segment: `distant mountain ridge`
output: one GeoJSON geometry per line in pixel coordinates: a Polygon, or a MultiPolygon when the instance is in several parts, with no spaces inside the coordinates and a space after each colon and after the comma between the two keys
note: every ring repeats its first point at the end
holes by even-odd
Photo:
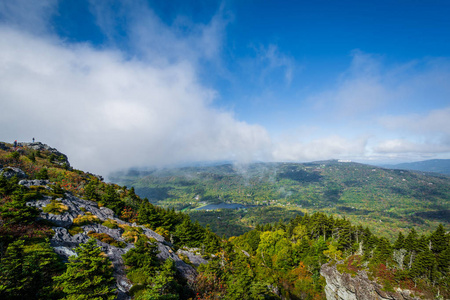
{"type": "Polygon", "coordinates": [[[450,176],[450,159],[433,159],[429,160],[407,163],[382,165],[382,167],[393,169],[399,169],[417,171],[438,173],[450,176]]]}

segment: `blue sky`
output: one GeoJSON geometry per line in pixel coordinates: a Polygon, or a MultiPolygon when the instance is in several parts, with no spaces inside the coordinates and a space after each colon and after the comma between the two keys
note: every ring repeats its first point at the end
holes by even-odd
{"type": "Polygon", "coordinates": [[[0,0],[0,138],[5,141],[38,139],[68,154],[75,167],[103,174],[115,169],[133,166],[162,166],[199,161],[234,160],[238,162],[263,161],[308,161],[336,158],[375,163],[403,162],[435,158],[450,158],[450,2],[406,0],[379,1],[179,1],[0,0]]]}

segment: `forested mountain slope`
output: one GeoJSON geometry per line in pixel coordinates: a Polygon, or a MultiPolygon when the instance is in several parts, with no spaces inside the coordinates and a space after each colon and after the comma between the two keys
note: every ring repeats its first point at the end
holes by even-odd
{"type": "Polygon", "coordinates": [[[301,164],[289,163],[262,163],[246,165],[234,165],[230,164],[206,167],[191,167],[145,171],[133,170],[115,173],[110,176],[112,181],[135,188],[137,194],[148,198],[152,203],[185,211],[202,224],[210,224],[212,230],[220,234],[234,235],[243,233],[254,227],[257,223],[274,222],[281,218],[286,221],[298,213],[312,213],[320,211],[337,216],[344,216],[359,224],[368,225],[371,230],[392,239],[401,231],[405,232],[414,225],[420,233],[431,232],[441,221],[449,225],[450,215],[450,177],[438,175],[434,176],[401,170],[386,169],[362,164],[332,160],[328,161],[301,164]],[[206,211],[197,209],[205,204],[222,202],[243,204],[248,206],[246,210],[237,210],[206,211]]]}
{"type": "MultiPolygon", "coordinates": [[[[449,279],[450,265],[450,235],[443,225],[436,226],[429,234],[420,234],[414,228],[396,236],[393,242],[373,234],[369,228],[353,224],[346,218],[335,217],[322,213],[298,214],[289,220],[260,225],[242,235],[225,239],[194,222],[186,214],[154,205],[136,195],[134,189],[103,182],[101,177],[71,168],[66,156],[56,150],[40,143],[27,144],[17,147],[0,142],[0,299],[7,299],[273,299],[338,299],[345,294],[348,299],[380,299],[380,294],[386,299],[446,299],[450,297],[449,279]]],[[[310,177],[296,169],[289,168],[276,181],[293,180],[300,174],[310,177]]],[[[316,177],[311,182],[318,182],[316,177]]]]}

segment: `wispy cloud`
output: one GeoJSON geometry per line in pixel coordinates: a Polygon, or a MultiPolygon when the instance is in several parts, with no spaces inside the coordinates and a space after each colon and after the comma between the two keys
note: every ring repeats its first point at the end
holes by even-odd
{"type": "Polygon", "coordinates": [[[140,58],[152,63],[169,64],[174,62],[187,61],[194,65],[199,62],[219,60],[226,27],[229,21],[229,15],[223,5],[219,7],[218,11],[205,23],[194,23],[187,17],[181,15],[173,20],[170,24],[164,23],[144,1],[90,1],[91,9],[95,16],[98,25],[108,38],[111,44],[120,48],[126,39],[125,49],[140,58]]]}
{"type": "Polygon", "coordinates": [[[261,77],[263,81],[267,80],[267,77],[271,76],[274,72],[280,71],[284,74],[284,79],[288,85],[292,82],[295,65],[294,60],[285,54],[282,53],[277,46],[273,44],[269,44],[267,47],[261,46],[257,50],[257,58],[262,67],[261,77]]]}
{"type": "Polygon", "coordinates": [[[49,25],[50,17],[56,12],[57,8],[58,0],[41,0],[37,1],[19,0],[13,1],[0,1],[0,20],[13,27],[22,29],[37,34],[41,34],[48,31],[50,24],[49,25]]]}

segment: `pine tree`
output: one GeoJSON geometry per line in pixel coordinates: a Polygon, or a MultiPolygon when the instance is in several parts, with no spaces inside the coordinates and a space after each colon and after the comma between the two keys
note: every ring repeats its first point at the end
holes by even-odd
{"type": "Polygon", "coordinates": [[[164,264],[161,266],[161,270],[151,279],[151,284],[147,286],[147,287],[144,293],[136,298],[136,300],[174,300],[179,299],[179,295],[176,294],[176,290],[180,287],[179,286],[175,279],[176,270],[174,261],[170,258],[165,260],[164,264]]]}
{"type": "Polygon", "coordinates": [[[63,299],[72,300],[113,300],[116,296],[114,287],[115,280],[113,276],[113,268],[108,258],[102,253],[101,248],[97,246],[95,239],[91,239],[86,243],[81,245],[75,249],[77,256],[70,256],[66,272],[59,276],[54,278],[58,285],[67,296],[63,299]]]}
{"type": "Polygon", "coordinates": [[[135,244],[135,248],[131,249],[125,254],[123,256],[125,264],[130,267],[129,272],[139,269],[142,272],[144,272],[149,275],[152,275],[157,267],[159,266],[159,262],[157,257],[158,251],[158,246],[154,243],[150,242],[147,238],[139,237],[135,244]]]}
{"type": "Polygon", "coordinates": [[[85,192],[85,197],[89,200],[94,201],[98,201],[100,200],[100,196],[97,191],[97,182],[93,180],[91,180],[86,186],[84,190],[85,192]]]}
{"type": "Polygon", "coordinates": [[[52,295],[52,276],[59,272],[61,268],[61,264],[58,259],[56,254],[49,245],[48,240],[42,243],[34,244],[30,246],[26,246],[24,240],[17,240],[9,245],[5,254],[0,264],[0,299],[50,299],[55,295],[52,295]]]}
{"type": "Polygon", "coordinates": [[[398,237],[395,243],[394,244],[393,248],[397,250],[405,248],[404,243],[405,243],[405,239],[404,235],[400,232],[399,231],[398,237]]]}
{"type": "Polygon", "coordinates": [[[120,200],[120,198],[112,184],[108,184],[106,187],[105,192],[102,196],[101,199],[101,203],[105,205],[107,207],[111,209],[118,215],[120,215],[120,213],[124,207],[124,203],[120,200]]]}
{"type": "Polygon", "coordinates": [[[432,233],[430,238],[431,242],[432,251],[435,253],[440,253],[446,249],[448,247],[449,247],[447,238],[446,237],[445,230],[442,224],[439,224],[438,228],[432,233]]]}
{"type": "Polygon", "coordinates": [[[411,252],[412,251],[417,251],[417,245],[418,235],[414,228],[413,227],[407,236],[404,243],[405,247],[405,249],[411,252]]]}
{"type": "Polygon", "coordinates": [[[1,260],[0,271],[1,272],[0,279],[0,295],[2,299],[18,299],[22,295],[26,297],[30,295],[29,286],[33,285],[33,280],[36,275],[37,268],[36,264],[25,255],[24,250],[24,240],[19,240],[9,244],[5,257],[1,260]]]}

